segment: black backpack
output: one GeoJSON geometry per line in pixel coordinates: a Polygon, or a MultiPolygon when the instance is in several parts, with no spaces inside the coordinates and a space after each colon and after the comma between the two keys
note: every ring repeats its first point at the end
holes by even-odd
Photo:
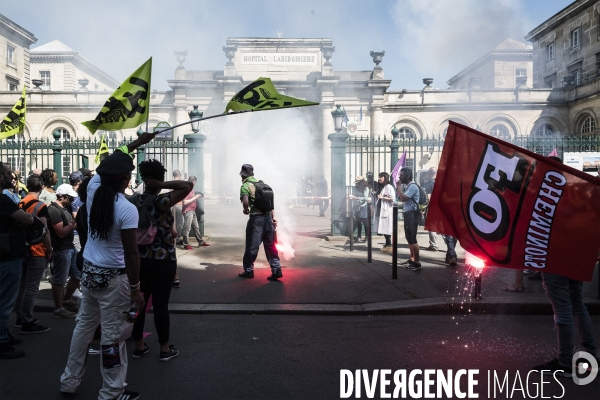
{"type": "Polygon", "coordinates": [[[429,204],[429,199],[424,189],[420,186],[414,182],[411,182],[411,184],[415,184],[417,187],[419,191],[419,200],[417,204],[418,210],[422,212],[426,210],[429,204]]]}
{"type": "Polygon", "coordinates": [[[267,184],[262,181],[252,182],[256,189],[255,192],[254,206],[262,213],[267,213],[271,212],[274,208],[274,196],[272,188],[267,184]]]}
{"type": "Polygon", "coordinates": [[[47,234],[47,228],[41,220],[37,216],[39,211],[44,204],[44,202],[37,200],[33,200],[28,203],[23,205],[22,209],[27,212],[27,211],[34,202],[38,202],[30,214],[33,216],[33,223],[25,227],[26,239],[26,245],[30,246],[38,244],[44,241],[47,234]]]}

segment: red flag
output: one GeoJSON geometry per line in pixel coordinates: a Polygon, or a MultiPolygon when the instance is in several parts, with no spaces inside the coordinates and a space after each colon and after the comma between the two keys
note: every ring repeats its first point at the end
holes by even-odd
{"type": "Polygon", "coordinates": [[[576,280],[591,281],[600,243],[600,179],[454,122],[450,122],[430,203],[425,230],[451,235],[458,238],[464,249],[482,259],[489,265],[519,269],[528,269],[559,274],[576,280]]]}

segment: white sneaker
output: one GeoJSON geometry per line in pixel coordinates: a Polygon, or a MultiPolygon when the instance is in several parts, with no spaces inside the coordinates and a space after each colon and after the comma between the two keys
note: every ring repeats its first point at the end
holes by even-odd
{"type": "Polygon", "coordinates": [[[82,297],[82,292],[78,289],[76,289],[72,295],[72,297],[79,299],[83,298],[82,297]]]}

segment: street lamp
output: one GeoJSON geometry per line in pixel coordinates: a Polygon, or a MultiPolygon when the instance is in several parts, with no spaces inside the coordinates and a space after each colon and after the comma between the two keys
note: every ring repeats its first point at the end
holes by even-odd
{"type": "Polygon", "coordinates": [[[342,126],[346,113],[341,107],[341,105],[337,104],[335,110],[331,112],[334,122],[334,127],[336,132],[340,132],[342,130],[342,126]]]}
{"type": "Polygon", "coordinates": [[[193,105],[193,110],[188,113],[190,120],[194,122],[191,123],[192,127],[192,131],[197,134],[199,131],[199,127],[200,123],[199,119],[201,119],[203,115],[203,112],[199,111],[197,105],[193,105]]]}

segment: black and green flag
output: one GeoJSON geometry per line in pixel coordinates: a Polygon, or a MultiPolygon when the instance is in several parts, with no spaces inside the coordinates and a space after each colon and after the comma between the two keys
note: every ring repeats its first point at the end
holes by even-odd
{"type": "Polygon", "coordinates": [[[129,76],[110,97],[106,102],[100,112],[94,120],[83,122],[81,123],[93,134],[98,130],[112,131],[136,127],[140,125],[148,119],[149,111],[152,58],[151,58],[129,76]]]}
{"type": "Polygon", "coordinates": [[[226,107],[225,113],[244,111],[258,111],[318,105],[319,103],[311,102],[279,94],[275,88],[270,78],[259,78],[236,94],[229,102],[226,107]]]}
{"type": "Polygon", "coordinates": [[[4,119],[0,123],[0,140],[17,134],[21,134],[24,130],[26,110],[26,86],[23,87],[22,95],[4,119]]]}

